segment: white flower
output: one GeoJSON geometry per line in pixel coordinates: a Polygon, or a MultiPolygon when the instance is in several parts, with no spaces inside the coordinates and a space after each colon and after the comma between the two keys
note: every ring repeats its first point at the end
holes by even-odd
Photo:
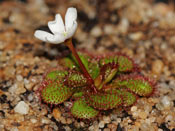
{"type": "Polygon", "coordinates": [[[76,8],[71,8],[73,7],[69,8],[68,7],[65,17],[65,25],[64,25],[62,18],[60,14],[56,14],[55,19],[54,21],[50,21],[48,22],[48,26],[51,31],[53,34],[44,31],[38,30],[36,30],[34,34],[35,37],[43,41],[52,43],[56,44],[64,42],[65,40],[72,37],[76,30],[77,26],[77,20],[76,22],[77,16],[77,12],[76,8]]]}

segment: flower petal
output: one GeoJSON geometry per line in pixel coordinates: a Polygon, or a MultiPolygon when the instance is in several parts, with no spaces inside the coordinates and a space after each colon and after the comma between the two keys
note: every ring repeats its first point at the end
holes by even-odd
{"type": "Polygon", "coordinates": [[[47,42],[47,38],[46,40],[47,37],[52,37],[54,36],[50,33],[44,31],[38,30],[36,30],[34,34],[35,37],[43,41],[47,42]]]}
{"type": "Polygon", "coordinates": [[[65,31],[64,23],[63,22],[62,18],[60,14],[58,14],[55,16],[55,20],[54,21],[50,21],[48,22],[48,26],[51,31],[53,34],[57,33],[61,33],[65,31]]]}
{"type": "Polygon", "coordinates": [[[53,35],[53,37],[48,37],[46,38],[48,42],[55,44],[58,44],[64,42],[66,38],[65,37],[63,34],[57,34],[53,35]]]}
{"type": "Polygon", "coordinates": [[[44,31],[38,30],[36,32],[35,30],[34,36],[39,39],[43,41],[55,44],[58,44],[64,42],[66,38],[63,36],[65,35],[59,34],[58,33],[54,35],[44,31]]]}
{"type": "Polygon", "coordinates": [[[66,39],[67,39],[73,36],[77,28],[77,22],[75,20],[72,26],[68,31],[67,29],[67,34],[66,39]]]}
{"type": "MultiPolygon", "coordinates": [[[[65,16],[65,23],[66,31],[70,30],[73,26],[73,25],[76,21],[77,17],[77,12],[76,8],[70,7],[72,8],[68,8],[65,16]]],[[[74,30],[74,32],[75,32],[75,31],[74,30]]]]}

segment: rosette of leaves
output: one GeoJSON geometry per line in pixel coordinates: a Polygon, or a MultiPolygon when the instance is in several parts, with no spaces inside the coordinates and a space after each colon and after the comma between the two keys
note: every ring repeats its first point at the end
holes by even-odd
{"type": "Polygon", "coordinates": [[[75,58],[71,54],[67,56],[60,59],[59,64],[64,68],[60,70],[56,69],[47,73],[39,90],[41,99],[46,103],[51,104],[57,105],[65,101],[69,101],[73,102],[72,106],[70,110],[71,113],[74,117],[84,119],[90,119],[96,117],[101,111],[111,109],[118,108],[122,106],[125,107],[132,106],[137,100],[141,96],[150,96],[154,91],[154,84],[147,78],[139,74],[139,73],[136,69],[137,66],[134,63],[132,59],[124,55],[116,53],[114,54],[109,54],[97,57],[88,53],[78,52],[80,58],[86,69],[94,81],[94,85],[98,92],[93,92],[90,87],[91,85],[88,84],[88,80],[84,76],[79,67],[78,63],[75,58]]]}

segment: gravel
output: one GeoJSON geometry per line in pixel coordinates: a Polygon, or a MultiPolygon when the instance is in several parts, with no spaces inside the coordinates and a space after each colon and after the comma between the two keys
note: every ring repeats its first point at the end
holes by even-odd
{"type": "Polygon", "coordinates": [[[106,131],[110,130],[125,131],[123,130],[132,131],[148,131],[175,131],[175,125],[175,58],[175,13],[172,6],[168,4],[144,0],[133,0],[97,1],[88,0],[80,1],[76,0],[68,1],[44,0],[45,1],[26,0],[26,2],[1,0],[0,5],[0,81],[0,130],[22,131],[31,130],[29,131],[38,130],[63,130],[70,131],[81,130],[90,131],[101,130],[106,131]],[[51,107],[41,102],[37,95],[37,91],[44,75],[46,71],[59,66],[57,60],[57,56],[61,56],[62,52],[67,51],[63,44],[58,45],[52,45],[48,43],[44,43],[34,38],[33,34],[36,29],[43,29],[47,26],[47,22],[54,19],[54,14],[60,12],[63,16],[68,6],[73,6],[77,7],[78,13],[78,28],[74,37],[76,48],[84,48],[94,53],[116,52],[122,52],[134,59],[137,64],[141,67],[141,74],[149,77],[157,81],[156,91],[154,95],[147,98],[142,98],[138,99],[137,103],[126,109],[120,109],[120,107],[112,111],[108,111],[94,119],[89,121],[85,120],[79,120],[72,117],[68,112],[71,103],[66,102],[58,106],[51,107]]]}

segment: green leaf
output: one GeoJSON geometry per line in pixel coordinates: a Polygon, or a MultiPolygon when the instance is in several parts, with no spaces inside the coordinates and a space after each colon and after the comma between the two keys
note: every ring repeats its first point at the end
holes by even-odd
{"type": "Polygon", "coordinates": [[[87,80],[84,76],[84,75],[77,71],[75,71],[69,70],[69,72],[64,81],[66,81],[63,83],[69,87],[81,87],[87,85],[87,80]]]}
{"type": "Polygon", "coordinates": [[[100,61],[101,66],[102,66],[109,63],[113,63],[118,64],[119,68],[120,73],[121,72],[125,72],[132,71],[134,68],[134,64],[132,60],[133,59],[131,59],[128,57],[123,55],[117,54],[114,56],[108,56],[104,58],[103,57],[100,61]]]}
{"type": "Polygon", "coordinates": [[[74,62],[70,54],[69,56],[68,56],[60,59],[59,60],[59,64],[63,66],[65,69],[65,67],[69,69],[74,69],[78,70],[78,67],[76,63],[75,64],[75,60],[74,62]]]}
{"type": "Polygon", "coordinates": [[[151,82],[149,80],[142,76],[138,75],[126,75],[124,76],[116,79],[111,83],[113,84],[111,84],[113,88],[120,87],[120,88],[124,87],[123,88],[125,87],[128,88],[128,89],[136,94],[140,95],[141,96],[148,96],[152,94],[153,90],[153,86],[151,82]]]}
{"type": "Polygon", "coordinates": [[[78,91],[80,92],[75,92],[72,96],[72,98],[78,98],[83,97],[84,94],[83,91],[78,91]]]}
{"type": "Polygon", "coordinates": [[[127,57],[125,56],[121,56],[123,55],[119,56],[118,57],[119,71],[121,72],[125,72],[130,71],[134,68],[133,61],[127,57]]]}
{"type": "Polygon", "coordinates": [[[120,89],[122,90],[117,90],[117,91],[121,96],[123,101],[122,106],[129,106],[133,105],[136,101],[137,100],[137,96],[133,93],[124,89],[120,89]]]}
{"type": "Polygon", "coordinates": [[[100,72],[100,68],[98,62],[94,61],[90,61],[88,67],[89,70],[88,71],[91,77],[94,79],[98,76],[100,72]]]}
{"type": "Polygon", "coordinates": [[[67,71],[59,70],[56,70],[52,71],[48,73],[47,74],[45,78],[45,79],[50,80],[61,79],[65,77],[68,73],[67,71]]]}
{"type": "Polygon", "coordinates": [[[113,93],[114,92],[109,93],[111,92],[105,93],[107,92],[98,92],[100,93],[91,94],[87,94],[89,95],[85,96],[85,98],[88,104],[96,109],[102,110],[106,110],[110,109],[115,108],[122,103],[122,100],[120,96],[117,92],[113,93]]]}
{"type": "Polygon", "coordinates": [[[73,93],[73,89],[66,86],[65,86],[57,81],[58,82],[54,81],[49,81],[46,85],[45,84],[43,88],[42,86],[42,89],[40,93],[41,95],[41,97],[45,103],[54,104],[59,104],[63,102],[69,98],[72,94],[73,93]]]}
{"type": "Polygon", "coordinates": [[[98,114],[100,112],[91,107],[87,105],[84,99],[80,99],[76,101],[75,101],[71,109],[71,112],[73,116],[81,119],[90,119],[96,117],[98,114]]]}

